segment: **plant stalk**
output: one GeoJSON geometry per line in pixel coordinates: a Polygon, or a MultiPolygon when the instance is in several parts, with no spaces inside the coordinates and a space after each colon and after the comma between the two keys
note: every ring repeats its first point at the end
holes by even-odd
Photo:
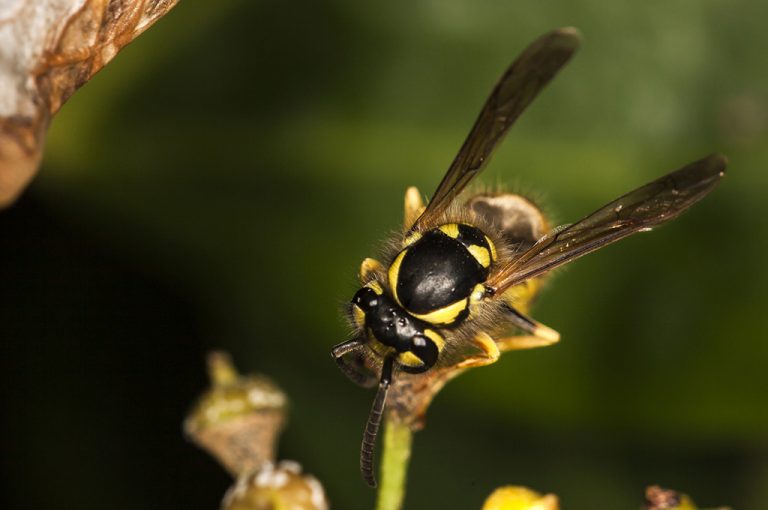
{"type": "Polygon", "coordinates": [[[410,459],[412,439],[412,431],[408,425],[397,419],[392,419],[391,415],[387,415],[385,426],[384,440],[381,464],[381,482],[379,487],[376,510],[401,510],[404,498],[408,464],[410,459]]]}

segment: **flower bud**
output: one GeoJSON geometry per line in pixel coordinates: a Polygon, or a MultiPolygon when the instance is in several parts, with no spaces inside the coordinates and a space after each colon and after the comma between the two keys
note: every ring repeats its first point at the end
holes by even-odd
{"type": "Polygon", "coordinates": [[[328,503],[321,484],[313,477],[309,475],[302,475],[300,465],[290,461],[282,461],[277,465],[267,464],[257,473],[241,477],[227,493],[220,510],[328,510],[328,503]]]}
{"type": "Polygon", "coordinates": [[[208,368],[212,387],[202,395],[185,420],[184,430],[188,438],[213,456],[235,477],[255,472],[268,464],[274,464],[277,441],[285,421],[287,398],[277,385],[265,376],[257,375],[239,376],[228,355],[221,352],[214,352],[208,355],[208,368]]]}

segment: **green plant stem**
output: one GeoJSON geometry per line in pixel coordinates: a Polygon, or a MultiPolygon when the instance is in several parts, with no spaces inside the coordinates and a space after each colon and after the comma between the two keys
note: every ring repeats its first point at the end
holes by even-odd
{"type": "Polygon", "coordinates": [[[409,426],[391,418],[387,417],[386,421],[381,466],[381,481],[379,487],[376,510],[400,510],[404,499],[407,470],[410,457],[412,440],[412,432],[409,426]]]}

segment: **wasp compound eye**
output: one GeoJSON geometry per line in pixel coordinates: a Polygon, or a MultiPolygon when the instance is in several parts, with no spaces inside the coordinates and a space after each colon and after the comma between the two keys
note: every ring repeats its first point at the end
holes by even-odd
{"type": "Polygon", "coordinates": [[[352,300],[352,303],[358,306],[362,310],[367,313],[379,305],[380,297],[374,290],[368,287],[363,287],[355,294],[352,300]]]}

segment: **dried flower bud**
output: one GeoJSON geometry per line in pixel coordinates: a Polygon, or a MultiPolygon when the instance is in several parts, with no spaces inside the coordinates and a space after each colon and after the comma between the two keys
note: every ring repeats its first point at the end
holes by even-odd
{"type": "Polygon", "coordinates": [[[309,475],[301,475],[301,465],[290,461],[282,461],[276,466],[269,464],[264,465],[258,473],[241,477],[229,490],[222,503],[221,510],[328,510],[328,504],[324,491],[318,480],[309,475]]]}
{"type": "Polygon", "coordinates": [[[552,494],[542,495],[535,492],[527,488],[518,486],[507,486],[496,489],[486,500],[481,510],[559,510],[559,502],[557,496],[552,494]]]}
{"type": "MultiPolygon", "coordinates": [[[[660,486],[651,486],[646,489],[644,510],[697,510],[697,507],[691,499],[685,494],[680,493],[674,490],[661,488],[660,486]]],[[[728,510],[726,507],[719,510],[728,510]]]]}
{"type": "Polygon", "coordinates": [[[235,477],[256,472],[264,465],[275,463],[275,451],[279,435],[285,422],[287,399],[283,392],[267,377],[259,375],[239,376],[228,355],[220,352],[214,352],[208,355],[208,366],[212,387],[202,395],[185,420],[184,429],[189,438],[212,455],[235,477]]]}

